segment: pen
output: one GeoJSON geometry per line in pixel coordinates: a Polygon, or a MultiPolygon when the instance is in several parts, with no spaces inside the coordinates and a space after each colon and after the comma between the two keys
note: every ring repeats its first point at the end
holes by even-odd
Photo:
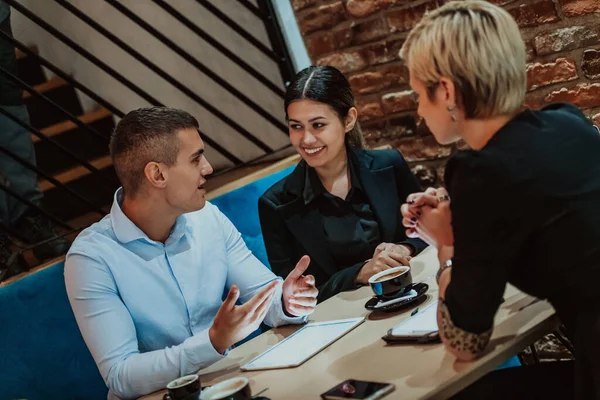
{"type": "Polygon", "coordinates": [[[411,317],[415,315],[417,312],[418,314],[419,309],[418,307],[413,311],[411,313],[411,317]]]}

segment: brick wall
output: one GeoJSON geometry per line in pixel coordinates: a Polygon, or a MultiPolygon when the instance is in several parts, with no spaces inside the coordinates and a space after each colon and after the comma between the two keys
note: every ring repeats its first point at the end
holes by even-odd
{"type": "MultiPolygon", "coordinates": [[[[291,0],[307,48],[314,64],[335,66],[347,75],[355,93],[362,126],[370,147],[389,143],[401,151],[424,186],[441,183],[445,161],[456,150],[456,146],[444,147],[437,145],[424,123],[418,124],[409,86],[407,69],[399,59],[398,52],[408,32],[426,11],[443,5],[447,0],[291,0]]],[[[576,104],[600,126],[600,0],[489,0],[506,8],[515,18],[519,25],[528,50],[528,71],[529,86],[525,106],[538,108],[550,102],[567,101],[576,104]]]]}

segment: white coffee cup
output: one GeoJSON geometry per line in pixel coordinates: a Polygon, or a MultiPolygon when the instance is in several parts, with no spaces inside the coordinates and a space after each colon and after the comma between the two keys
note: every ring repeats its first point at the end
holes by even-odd
{"type": "Polygon", "coordinates": [[[201,393],[200,400],[249,400],[252,396],[248,378],[243,377],[236,377],[221,382],[204,389],[201,393]]]}

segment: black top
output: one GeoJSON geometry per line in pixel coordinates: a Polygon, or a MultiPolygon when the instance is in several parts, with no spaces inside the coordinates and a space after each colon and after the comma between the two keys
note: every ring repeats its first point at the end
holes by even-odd
{"type": "MultiPolygon", "coordinates": [[[[12,81],[8,78],[0,75],[0,105],[9,106],[19,105],[23,104],[22,95],[22,90],[12,81]]],[[[18,76],[17,64],[14,45],[3,38],[0,41],[0,66],[5,70],[15,76],[18,76]]],[[[12,36],[10,20],[10,14],[2,21],[0,21],[0,30],[8,35],[12,36]]]]}
{"type": "Polygon", "coordinates": [[[536,297],[549,300],[556,308],[563,322],[581,310],[600,309],[600,295],[598,287],[600,280],[600,134],[576,107],[565,104],[554,104],[540,111],[525,111],[506,125],[479,151],[468,150],[459,152],[449,161],[446,171],[446,181],[451,199],[452,220],[455,244],[452,277],[446,293],[446,302],[453,322],[462,329],[474,333],[481,333],[491,328],[507,282],[536,297]]]}
{"type": "Polygon", "coordinates": [[[322,216],[326,243],[330,250],[336,266],[347,266],[371,258],[377,246],[381,244],[379,226],[374,213],[364,192],[358,178],[356,157],[351,157],[349,164],[351,188],[345,199],[333,195],[326,190],[313,168],[307,168],[305,184],[303,195],[306,205],[313,203],[322,216]]]}
{"type": "Polygon", "coordinates": [[[323,187],[314,170],[302,160],[291,174],[275,184],[259,199],[259,214],[267,253],[272,271],[285,278],[303,255],[307,254],[312,258],[307,273],[314,274],[319,291],[319,302],[342,291],[356,288],[355,278],[366,260],[372,257],[376,246],[382,242],[404,243],[413,247],[418,254],[427,245],[419,239],[407,239],[401,221],[400,207],[410,193],[421,191],[418,182],[397,150],[360,150],[349,148],[348,152],[352,188],[345,200],[330,195],[323,187]]]}

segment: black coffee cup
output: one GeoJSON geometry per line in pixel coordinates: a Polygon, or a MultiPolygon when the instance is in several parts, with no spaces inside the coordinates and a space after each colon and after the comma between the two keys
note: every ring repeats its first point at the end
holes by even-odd
{"type": "Polygon", "coordinates": [[[401,266],[399,267],[391,268],[373,275],[368,281],[372,289],[376,296],[382,299],[390,299],[398,296],[404,293],[404,292],[412,283],[412,277],[410,267],[406,266],[401,266]]]}
{"type": "Polygon", "coordinates": [[[238,377],[229,379],[206,388],[203,390],[200,399],[203,400],[248,400],[252,398],[251,388],[248,379],[243,377],[238,377]]]}
{"type": "Polygon", "coordinates": [[[167,386],[168,393],[163,396],[163,400],[198,400],[200,394],[201,388],[200,380],[198,375],[193,374],[191,375],[183,376],[168,383],[167,386]]]}

